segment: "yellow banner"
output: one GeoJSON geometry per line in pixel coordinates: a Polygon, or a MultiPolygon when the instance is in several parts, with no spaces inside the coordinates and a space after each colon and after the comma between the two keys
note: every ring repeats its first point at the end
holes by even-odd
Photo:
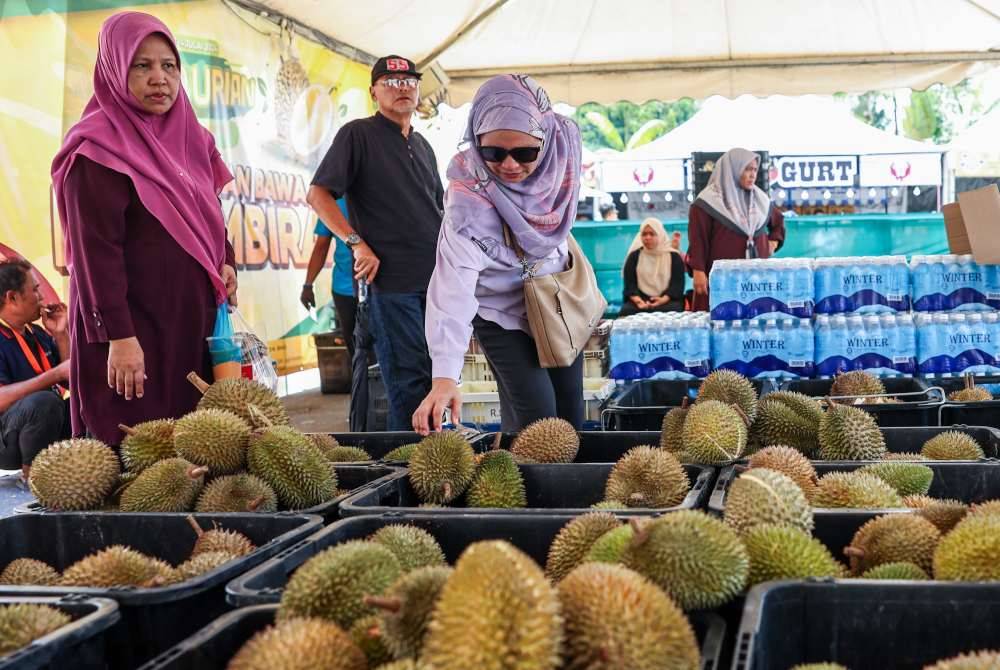
{"type": "Polygon", "coordinates": [[[0,111],[0,240],[35,264],[56,286],[64,285],[61,235],[50,187],[49,166],[66,130],[77,121],[92,92],[92,77],[100,25],[113,12],[134,9],[154,14],[170,27],[181,51],[183,83],[201,122],[214,133],[218,147],[236,178],[222,194],[223,207],[240,274],[240,310],[260,337],[269,342],[281,375],[315,365],[316,357],[309,333],[328,329],[332,313],[329,274],[324,273],[317,285],[317,298],[324,307],[313,317],[297,302],[311,250],[316,217],[305,201],[309,180],[339,129],[346,121],[370,115],[369,67],[341,56],[313,42],[280,31],[274,24],[214,0],[200,0],[83,11],[6,14],[0,16],[0,62],[6,63],[0,111]]]}

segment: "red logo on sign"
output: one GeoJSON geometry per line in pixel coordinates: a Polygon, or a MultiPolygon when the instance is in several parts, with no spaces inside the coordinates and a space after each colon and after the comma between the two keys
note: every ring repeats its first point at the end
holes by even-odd
{"type": "Polygon", "coordinates": [[[409,64],[406,59],[398,58],[391,58],[387,60],[386,66],[389,71],[405,71],[409,70],[409,64]]]}
{"type": "Polygon", "coordinates": [[[647,167],[646,170],[645,176],[641,175],[638,168],[633,171],[633,178],[638,185],[645,186],[651,182],[654,176],[654,171],[652,167],[647,167]]]}
{"type": "Polygon", "coordinates": [[[898,181],[902,181],[907,178],[910,174],[912,170],[911,164],[908,162],[904,163],[905,166],[901,174],[899,170],[898,170],[895,162],[890,163],[890,171],[893,177],[895,177],[898,181]]]}

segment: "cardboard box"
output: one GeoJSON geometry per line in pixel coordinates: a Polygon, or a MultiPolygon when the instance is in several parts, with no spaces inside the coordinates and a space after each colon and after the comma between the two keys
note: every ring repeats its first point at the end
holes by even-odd
{"type": "Polygon", "coordinates": [[[958,194],[958,203],[949,203],[942,208],[950,252],[954,254],[972,254],[978,264],[1000,264],[1000,190],[995,183],[985,187],[958,194]]]}

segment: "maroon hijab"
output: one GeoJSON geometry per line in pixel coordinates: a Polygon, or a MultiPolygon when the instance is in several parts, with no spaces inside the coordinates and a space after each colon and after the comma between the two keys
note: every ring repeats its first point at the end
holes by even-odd
{"type": "MultiPolygon", "coordinates": [[[[175,241],[205,269],[214,285],[219,305],[225,300],[226,292],[220,273],[225,256],[226,229],[217,195],[224,185],[233,179],[216,148],[212,135],[199,124],[184,88],[180,87],[174,105],[163,115],[149,114],[128,90],[128,75],[133,57],[140,43],[149,35],[159,33],[170,42],[180,65],[180,58],[172,33],[159,19],[145,13],[123,12],[107,18],[100,31],[98,57],[94,74],[94,93],[79,122],[70,129],[52,165],[52,176],[62,226],[67,227],[67,211],[63,186],[76,157],[81,155],[130,178],[142,203],[159,221],[175,241]]],[[[72,268],[73,251],[65,234],[67,267],[72,268]]],[[[72,225],[87,225],[87,221],[74,221],[72,225]]]]}

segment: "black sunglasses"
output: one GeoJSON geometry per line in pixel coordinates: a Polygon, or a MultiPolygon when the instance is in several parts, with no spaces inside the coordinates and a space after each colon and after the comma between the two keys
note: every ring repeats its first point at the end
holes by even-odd
{"type": "Polygon", "coordinates": [[[498,163],[503,162],[509,154],[516,162],[523,164],[536,161],[541,150],[541,147],[518,147],[509,149],[493,146],[479,146],[478,150],[483,160],[487,162],[498,163]]]}

